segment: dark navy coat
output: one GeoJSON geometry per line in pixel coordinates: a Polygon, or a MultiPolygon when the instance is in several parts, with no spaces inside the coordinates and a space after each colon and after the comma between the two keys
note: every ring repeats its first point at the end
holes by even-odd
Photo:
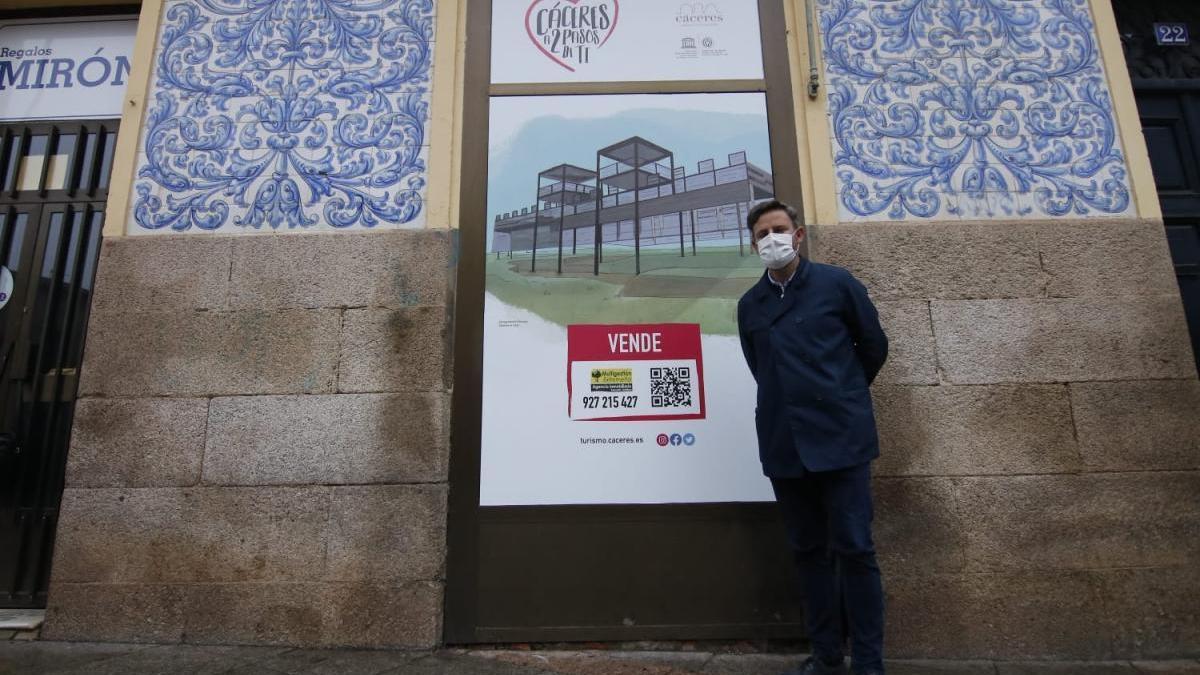
{"type": "Polygon", "coordinates": [[[879,455],[876,426],[869,386],[886,360],[888,342],[865,287],[845,269],[802,259],[783,295],[765,276],[739,300],[737,313],[739,333],[745,358],[757,382],[756,428],[763,471],[768,477],[798,477],[807,471],[820,472],[860,465],[879,455]]]}

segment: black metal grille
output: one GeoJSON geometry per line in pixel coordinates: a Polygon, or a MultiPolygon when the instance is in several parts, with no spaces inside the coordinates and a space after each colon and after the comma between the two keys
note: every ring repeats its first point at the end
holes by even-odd
{"type": "Polygon", "coordinates": [[[79,371],[103,225],[104,207],[115,142],[115,124],[91,123],[62,126],[19,126],[0,129],[0,262],[13,273],[13,296],[0,313],[0,607],[44,607],[79,371]]]}

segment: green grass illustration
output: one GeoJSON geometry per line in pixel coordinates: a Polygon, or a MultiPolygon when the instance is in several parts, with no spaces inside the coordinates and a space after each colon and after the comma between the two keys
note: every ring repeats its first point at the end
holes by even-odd
{"type": "Polygon", "coordinates": [[[593,259],[591,249],[580,249],[573,256],[564,250],[562,275],[557,273],[557,250],[538,250],[536,272],[530,273],[531,253],[517,253],[512,257],[487,255],[487,290],[507,304],[524,308],[551,322],[564,326],[573,323],[699,323],[704,334],[736,335],[736,301],[763,274],[760,260],[747,246],[741,256],[737,245],[717,247],[699,247],[694,256],[689,245],[681,257],[678,247],[662,246],[641,250],[641,275],[634,275],[634,251],[629,247],[608,246],[599,277],[592,274],[593,259]]]}

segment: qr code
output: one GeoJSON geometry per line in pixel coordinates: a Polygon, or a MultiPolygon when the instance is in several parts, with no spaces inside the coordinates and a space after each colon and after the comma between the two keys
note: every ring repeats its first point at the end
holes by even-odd
{"type": "Polygon", "coordinates": [[[690,368],[686,367],[654,367],[650,368],[651,390],[651,407],[659,408],[680,407],[692,407],[692,381],[690,375],[690,368]]]}

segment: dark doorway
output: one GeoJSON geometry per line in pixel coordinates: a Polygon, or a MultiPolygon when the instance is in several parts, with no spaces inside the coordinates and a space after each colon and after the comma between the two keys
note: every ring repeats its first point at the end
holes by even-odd
{"type": "Polygon", "coordinates": [[[1200,35],[1193,35],[1190,44],[1159,45],[1154,24],[1173,23],[1186,25],[1193,31],[1200,31],[1200,8],[1191,0],[1116,0],[1114,7],[1155,179],[1167,234],[1189,327],[1194,352],[1200,363],[1200,41],[1200,35]]]}
{"type": "Polygon", "coordinates": [[[44,608],[84,338],[103,226],[104,210],[116,139],[116,121],[29,126],[0,126],[0,262],[12,275],[11,297],[0,311],[0,607],[44,608]]]}

